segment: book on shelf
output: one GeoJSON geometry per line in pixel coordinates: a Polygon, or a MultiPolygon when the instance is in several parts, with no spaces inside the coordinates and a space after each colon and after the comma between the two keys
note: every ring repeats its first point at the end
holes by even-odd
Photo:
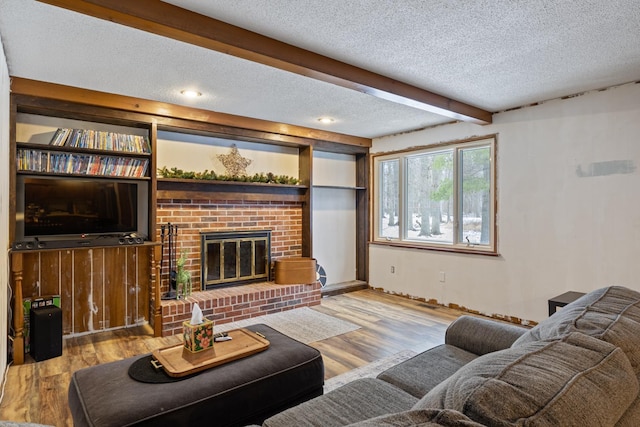
{"type": "Polygon", "coordinates": [[[98,155],[67,153],[42,150],[19,148],[17,152],[16,164],[18,171],[48,173],[73,174],[81,175],[131,177],[136,178],[145,177],[148,169],[149,160],[145,159],[126,157],[118,157],[103,155],[98,155]]]}
{"type": "Polygon", "coordinates": [[[87,129],[58,128],[54,134],[49,144],[53,146],[64,146],[78,148],[82,148],[135,153],[151,153],[148,137],[139,135],[125,134],[106,131],[98,131],[87,129]]]}

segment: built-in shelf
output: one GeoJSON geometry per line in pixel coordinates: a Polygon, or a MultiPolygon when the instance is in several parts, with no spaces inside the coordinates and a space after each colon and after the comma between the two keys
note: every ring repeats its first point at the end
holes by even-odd
{"type": "Polygon", "coordinates": [[[43,174],[51,176],[71,176],[140,179],[149,179],[148,172],[151,153],[144,152],[120,151],[67,146],[59,146],[48,144],[16,143],[16,173],[21,174],[43,174]]]}
{"type": "Polygon", "coordinates": [[[367,187],[351,186],[345,186],[325,185],[313,185],[313,188],[331,189],[350,190],[365,190],[366,188],[367,187]]]}
{"type": "Polygon", "coordinates": [[[321,293],[322,297],[332,296],[355,291],[360,290],[369,289],[369,286],[367,282],[358,280],[351,281],[333,284],[327,285],[321,289],[321,293]]]}
{"type": "Polygon", "coordinates": [[[274,184],[230,181],[214,181],[187,179],[157,178],[157,199],[194,199],[217,200],[245,200],[268,201],[291,201],[300,202],[304,201],[308,187],[303,185],[274,184]]]}
{"type": "Polygon", "coordinates": [[[82,153],[99,155],[99,154],[111,156],[126,157],[151,157],[151,153],[143,152],[120,151],[116,150],[103,149],[85,148],[81,147],[59,146],[37,143],[17,142],[17,147],[27,149],[47,151],[58,152],[65,152],[82,153]]]}
{"type": "MultiPolygon", "coordinates": [[[[195,109],[14,77],[11,83],[9,149],[9,183],[14,195],[19,183],[28,175],[102,180],[107,177],[91,173],[75,174],[21,170],[17,158],[18,150],[136,159],[148,162],[148,168],[137,184],[139,188],[148,187],[146,205],[149,243],[107,247],[95,241],[70,251],[58,242],[31,249],[11,251],[11,260],[14,324],[13,358],[15,365],[24,363],[24,328],[23,297],[59,293],[63,294],[63,325],[72,325],[72,333],[82,333],[128,325],[144,316],[152,319],[156,336],[162,335],[163,326],[161,302],[163,246],[158,243],[158,207],[167,200],[244,201],[296,203],[300,205],[302,235],[301,256],[312,257],[312,183],[314,150],[354,155],[356,163],[356,183],[365,187],[318,187],[355,190],[356,210],[356,276],[365,285],[367,277],[368,198],[369,139],[195,109]],[[166,131],[297,148],[298,177],[305,185],[289,185],[157,178],[158,131],[166,131]],[[142,134],[148,138],[150,152],[126,152],[50,144],[49,136],[60,126],[73,127],[91,127],[100,132],[111,131],[137,135],[142,134]],[[86,309],[87,284],[92,284],[99,292],[91,290],[100,301],[98,314],[86,309]],[[89,319],[104,319],[92,330],[85,330],[89,319]],[[22,120],[24,115],[43,116],[39,121],[22,120]],[[134,287],[135,293],[122,289],[123,283],[134,287]]],[[[16,241],[17,211],[17,197],[9,199],[9,240],[16,241]]]]}

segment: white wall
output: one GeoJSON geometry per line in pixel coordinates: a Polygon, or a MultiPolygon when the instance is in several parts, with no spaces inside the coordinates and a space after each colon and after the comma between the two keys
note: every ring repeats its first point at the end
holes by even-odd
{"type": "Polygon", "coordinates": [[[553,100],[539,105],[496,114],[492,125],[483,126],[459,123],[373,140],[372,153],[497,133],[498,247],[499,257],[478,256],[393,248],[376,245],[370,246],[370,285],[396,293],[436,300],[443,304],[456,304],[488,315],[495,314],[537,321],[547,317],[547,299],[569,290],[585,292],[612,284],[624,285],[640,291],[637,255],[640,251],[640,90],[640,84],[628,84],[603,91],[595,91],[564,100],[553,100]],[[442,270],[447,280],[441,284],[438,279],[442,270]],[[395,265],[395,274],[390,273],[390,265],[395,265]]]}
{"type": "Polygon", "coordinates": [[[9,230],[9,129],[9,100],[10,86],[7,63],[0,39],[0,249],[3,253],[0,257],[0,369],[0,384],[3,383],[5,370],[7,362],[7,314],[9,301],[8,294],[8,261],[7,250],[9,246],[8,236],[9,230]]]}
{"type": "Polygon", "coordinates": [[[170,169],[176,167],[185,171],[202,172],[206,170],[214,171],[218,174],[228,174],[217,156],[230,154],[231,146],[235,144],[241,156],[251,160],[251,164],[246,167],[247,175],[272,173],[276,175],[284,175],[295,178],[299,178],[298,148],[232,140],[162,131],[158,131],[158,135],[156,159],[159,168],[166,167],[170,169]]]}
{"type": "Polygon", "coordinates": [[[313,198],[312,202],[313,210],[312,216],[313,256],[325,270],[327,277],[327,284],[334,284],[356,280],[356,213],[355,200],[356,168],[355,157],[351,155],[314,151],[313,164],[313,198]]]}

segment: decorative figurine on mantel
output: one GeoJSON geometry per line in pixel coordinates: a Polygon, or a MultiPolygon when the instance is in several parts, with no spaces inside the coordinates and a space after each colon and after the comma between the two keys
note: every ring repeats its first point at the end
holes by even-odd
{"type": "Polygon", "coordinates": [[[230,154],[224,155],[223,154],[217,155],[217,157],[225,168],[229,176],[233,177],[246,176],[246,167],[252,163],[252,160],[242,157],[239,152],[236,145],[232,143],[230,154]]]}

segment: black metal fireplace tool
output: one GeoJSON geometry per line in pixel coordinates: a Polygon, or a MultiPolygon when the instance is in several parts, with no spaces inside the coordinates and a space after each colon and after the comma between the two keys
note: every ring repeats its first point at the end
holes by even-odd
{"type": "Polygon", "coordinates": [[[161,269],[164,263],[165,243],[165,236],[167,237],[168,243],[168,271],[170,290],[161,297],[162,300],[168,300],[177,299],[177,273],[174,267],[176,264],[175,256],[176,256],[178,225],[173,225],[169,222],[166,226],[164,225],[161,226],[161,240],[162,250],[161,269]]]}

